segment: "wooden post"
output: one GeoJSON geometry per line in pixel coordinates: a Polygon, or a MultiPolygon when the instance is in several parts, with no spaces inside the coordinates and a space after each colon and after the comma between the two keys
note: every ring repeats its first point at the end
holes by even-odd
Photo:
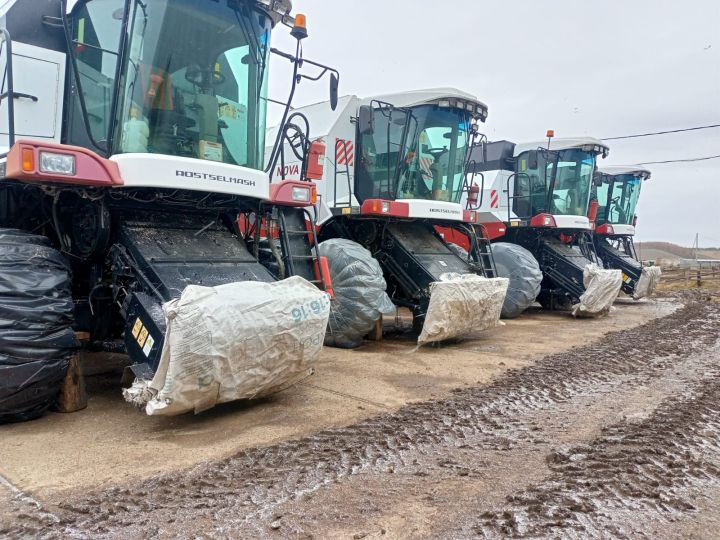
{"type": "Polygon", "coordinates": [[[372,341],[381,341],[383,333],[383,320],[382,316],[377,320],[373,329],[368,333],[367,338],[372,341]]]}
{"type": "MultiPolygon", "coordinates": [[[[75,412],[86,408],[88,403],[84,377],[82,372],[81,357],[82,352],[79,351],[71,357],[66,376],[61,386],[60,392],[57,399],[55,408],[58,412],[67,413],[75,412]]],[[[90,337],[85,333],[75,333],[78,341],[86,341],[90,337]]]]}
{"type": "Polygon", "coordinates": [[[702,284],[701,277],[701,271],[698,267],[696,279],[697,281],[697,287],[700,288],[702,284]]]}

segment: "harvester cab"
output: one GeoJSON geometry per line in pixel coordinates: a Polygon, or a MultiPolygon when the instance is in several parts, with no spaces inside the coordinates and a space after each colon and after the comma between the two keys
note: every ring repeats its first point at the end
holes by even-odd
{"type": "MultiPolygon", "coordinates": [[[[427,325],[439,327],[441,301],[433,302],[433,297],[441,298],[442,283],[461,275],[494,279],[495,271],[489,242],[476,232],[477,212],[464,207],[461,202],[464,193],[470,191],[466,175],[466,167],[479,122],[485,122],[488,107],[473,96],[454,89],[437,89],[408,92],[363,99],[356,96],[342,97],[335,112],[325,102],[295,110],[310,120],[312,144],[321,142],[332,150],[324,157],[322,172],[317,181],[320,240],[348,239],[363,245],[381,265],[394,304],[412,309],[417,330],[422,328],[421,343],[432,332],[427,325]],[[438,225],[470,237],[468,253],[459,253],[435,230],[438,225]]],[[[455,312],[464,314],[451,321],[443,321],[442,340],[496,324],[504,290],[497,280],[485,279],[483,286],[476,280],[452,286],[474,290],[471,301],[455,312]],[[477,298],[492,299],[483,305],[477,298]]],[[[276,171],[280,174],[297,174],[298,167],[290,160],[276,171]]]]}
{"type": "Polygon", "coordinates": [[[637,255],[633,241],[637,219],[636,210],[643,182],[650,178],[651,172],[644,168],[636,166],[611,166],[602,168],[598,171],[594,188],[593,197],[597,202],[594,234],[597,253],[605,268],[614,268],[622,271],[622,291],[636,299],[640,299],[651,294],[659,281],[661,269],[654,267],[644,267],[637,255]]]}
{"type": "MultiPolygon", "coordinates": [[[[73,269],[67,292],[71,312],[61,314],[65,330],[84,333],[91,347],[128,352],[136,378],[151,379],[158,369],[166,333],[165,303],[177,299],[190,284],[211,287],[247,281],[272,283],[276,277],[257,260],[261,232],[271,238],[280,277],[299,276],[325,287],[314,247],[311,209],[316,187],[303,179],[273,183],[264,163],[271,33],[279,24],[291,27],[298,44],[296,54],[279,53],[294,62],[293,89],[302,77],[301,39],[307,36],[304,16],[291,17],[289,0],[152,0],[10,0],[0,6],[0,71],[4,73],[0,112],[1,180],[0,225],[14,243],[47,244],[49,256],[73,269]]],[[[276,328],[264,329],[271,336],[276,328]]]]}
{"type": "Polygon", "coordinates": [[[597,158],[608,156],[609,148],[599,140],[587,137],[554,139],[550,131],[547,141],[519,144],[503,141],[492,142],[473,150],[471,160],[473,170],[484,174],[482,203],[478,211],[480,220],[492,240],[515,243],[530,251],[537,260],[544,275],[538,300],[543,306],[549,308],[574,306],[574,313],[594,313],[608,311],[619,289],[619,276],[611,275],[601,270],[593,242],[591,221],[588,217],[597,158]]]}

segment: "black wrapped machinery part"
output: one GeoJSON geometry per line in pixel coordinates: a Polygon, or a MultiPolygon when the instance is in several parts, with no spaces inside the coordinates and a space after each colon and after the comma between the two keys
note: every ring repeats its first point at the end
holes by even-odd
{"type": "Polygon", "coordinates": [[[363,339],[372,329],[383,313],[394,313],[395,307],[386,292],[386,284],[381,267],[369,251],[356,242],[345,239],[330,239],[319,244],[320,255],[327,258],[335,295],[331,310],[325,341],[325,345],[343,348],[355,348],[362,344],[363,339]]]}
{"type": "Polygon", "coordinates": [[[501,314],[502,318],[513,318],[517,317],[530,306],[534,303],[540,291],[543,274],[535,257],[526,249],[519,245],[502,242],[492,244],[495,263],[499,277],[509,278],[509,284],[501,314]]]}
{"type": "Polygon", "coordinates": [[[71,273],[67,262],[60,252],[53,248],[46,237],[14,229],[0,229],[0,423],[29,420],[38,417],[53,404],[66,373],[69,360],[77,345],[72,327],[74,306],[71,293],[71,273]]]}

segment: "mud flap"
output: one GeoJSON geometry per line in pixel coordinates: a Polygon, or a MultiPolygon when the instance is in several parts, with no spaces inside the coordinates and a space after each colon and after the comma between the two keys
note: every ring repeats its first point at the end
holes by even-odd
{"type": "Polygon", "coordinates": [[[167,320],[167,331],[158,368],[152,381],[137,380],[124,394],[127,401],[144,407],[148,415],[176,415],[191,411],[197,413],[224,402],[263,397],[283,389],[309,375],[321,352],[330,310],[329,296],[301,277],[296,276],[276,283],[241,282],[214,287],[188,286],[179,298],[166,303],[163,307],[167,320]]]}
{"type": "Polygon", "coordinates": [[[633,299],[638,300],[648,296],[652,294],[659,283],[661,275],[661,271],[660,267],[653,266],[651,267],[643,267],[641,275],[635,287],[633,295],[633,299]]]}
{"type": "Polygon", "coordinates": [[[574,305],[572,309],[573,316],[591,316],[607,314],[610,310],[620,291],[622,283],[622,271],[615,269],[603,269],[595,264],[588,264],[585,268],[583,274],[583,283],[585,287],[585,291],[580,297],[580,302],[574,305]]]}
{"type": "Polygon", "coordinates": [[[418,339],[419,345],[448,339],[492,328],[498,325],[509,281],[507,278],[487,278],[473,274],[442,274],[440,281],[430,284],[430,300],[423,327],[418,339]]]}

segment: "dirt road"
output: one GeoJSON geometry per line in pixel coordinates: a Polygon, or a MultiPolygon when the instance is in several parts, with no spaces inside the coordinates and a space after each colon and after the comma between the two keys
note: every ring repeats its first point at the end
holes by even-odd
{"type": "MultiPolygon", "coordinates": [[[[329,428],[310,436],[265,447],[245,449],[231,457],[198,465],[192,469],[91,490],[77,490],[39,500],[7,485],[0,506],[0,535],[85,538],[194,537],[358,538],[591,537],[717,538],[720,516],[720,302],[700,293],[683,297],[684,306],[672,314],[626,330],[612,332],[593,343],[549,356],[508,371],[485,384],[458,389],[442,399],[419,402],[343,427],[329,428]]],[[[562,324],[555,339],[562,339],[562,324]]]]}

